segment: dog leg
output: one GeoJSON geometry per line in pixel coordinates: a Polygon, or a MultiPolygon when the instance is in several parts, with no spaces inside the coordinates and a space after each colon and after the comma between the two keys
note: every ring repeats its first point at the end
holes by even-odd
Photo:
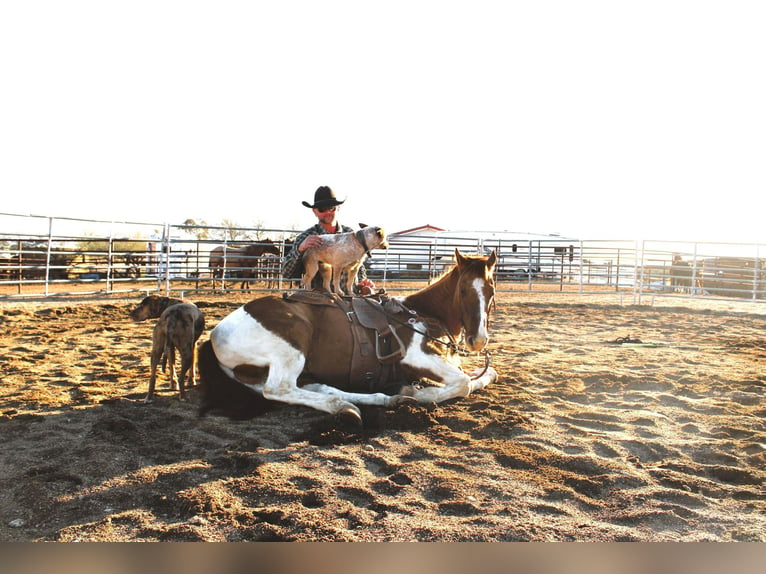
{"type": "Polygon", "coordinates": [[[331,290],[331,279],[334,287],[334,268],[330,265],[321,261],[319,264],[319,268],[322,280],[323,288],[328,292],[333,292],[334,288],[331,290]]]}
{"type": "Polygon", "coordinates": [[[319,270],[319,262],[315,259],[311,257],[304,258],[304,273],[302,276],[302,289],[307,290],[311,290],[311,285],[314,277],[319,270]]]}
{"type": "Polygon", "coordinates": [[[159,341],[154,341],[154,342],[150,358],[150,378],[148,392],[144,400],[145,403],[151,403],[153,399],[155,389],[157,374],[157,369],[162,357],[164,349],[164,343],[160,343],[159,341]]]}
{"type": "Polygon", "coordinates": [[[170,370],[170,386],[172,390],[177,390],[178,386],[178,373],[176,367],[176,349],[174,345],[172,345],[169,352],[170,370]]]}
{"type": "Polygon", "coordinates": [[[180,375],[178,383],[179,391],[179,398],[182,402],[186,400],[185,391],[185,379],[188,372],[193,371],[194,347],[193,342],[191,348],[179,349],[181,356],[181,362],[180,375]]]}
{"type": "Polygon", "coordinates": [[[192,352],[193,354],[191,364],[191,373],[190,386],[197,386],[197,358],[198,354],[197,343],[195,340],[192,347],[192,352]]]}
{"type": "Polygon", "coordinates": [[[353,286],[356,281],[357,276],[360,263],[350,265],[347,271],[347,278],[345,286],[346,287],[346,291],[349,296],[353,296],[353,286]]]}

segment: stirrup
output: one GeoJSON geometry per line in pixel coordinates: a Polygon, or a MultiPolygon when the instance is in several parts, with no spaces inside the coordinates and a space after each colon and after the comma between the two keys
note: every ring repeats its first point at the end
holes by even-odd
{"type": "Polygon", "coordinates": [[[398,349],[387,355],[383,355],[381,352],[380,343],[380,333],[375,330],[376,338],[376,344],[375,348],[376,352],[376,358],[382,363],[395,360],[400,360],[406,353],[403,342],[396,333],[396,328],[389,324],[388,327],[398,346],[398,349]]]}

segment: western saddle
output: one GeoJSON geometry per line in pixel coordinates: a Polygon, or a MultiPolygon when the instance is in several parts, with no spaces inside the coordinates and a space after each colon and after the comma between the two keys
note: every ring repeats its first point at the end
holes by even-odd
{"type": "Polygon", "coordinates": [[[357,296],[349,297],[323,291],[310,291],[301,290],[282,295],[287,302],[299,302],[313,305],[334,306],[340,309],[348,319],[353,338],[354,345],[349,372],[349,383],[352,388],[363,384],[368,392],[382,392],[387,388],[406,383],[399,364],[406,352],[405,344],[396,330],[411,328],[408,324],[417,319],[417,314],[395,299],[383,293],[365,297],[357,296]]]}

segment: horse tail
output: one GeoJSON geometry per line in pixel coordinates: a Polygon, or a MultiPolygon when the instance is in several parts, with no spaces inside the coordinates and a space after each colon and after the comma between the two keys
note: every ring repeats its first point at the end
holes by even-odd
{"type": "Polygon", "coordinates": [[[269,410],[274,403],[228,376],[221,368],[211,343],[208,339],[200,347],[198,353],[198,363],[199,375],[202,382],[200,387],[202,396],[198,413],[200,417],[205,416],[209,411],[226,416],[233,419],[242,420],[255,417],[269,410]]]}

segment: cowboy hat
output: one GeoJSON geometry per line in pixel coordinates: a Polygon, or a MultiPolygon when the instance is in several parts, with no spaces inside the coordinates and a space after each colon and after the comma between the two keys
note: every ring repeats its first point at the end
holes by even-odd
{"type": "Polygon", "coordinates": [[[345,200],[341,201],[337,200],[334,193],[330,187],[326,186],[320,186],[316,191],[314,197],[314,204],[312,205],[305,201],[301,203],[306,207],[314,209],[315,208],[324,208],[331,207],[343,204],[345,200]]]}

